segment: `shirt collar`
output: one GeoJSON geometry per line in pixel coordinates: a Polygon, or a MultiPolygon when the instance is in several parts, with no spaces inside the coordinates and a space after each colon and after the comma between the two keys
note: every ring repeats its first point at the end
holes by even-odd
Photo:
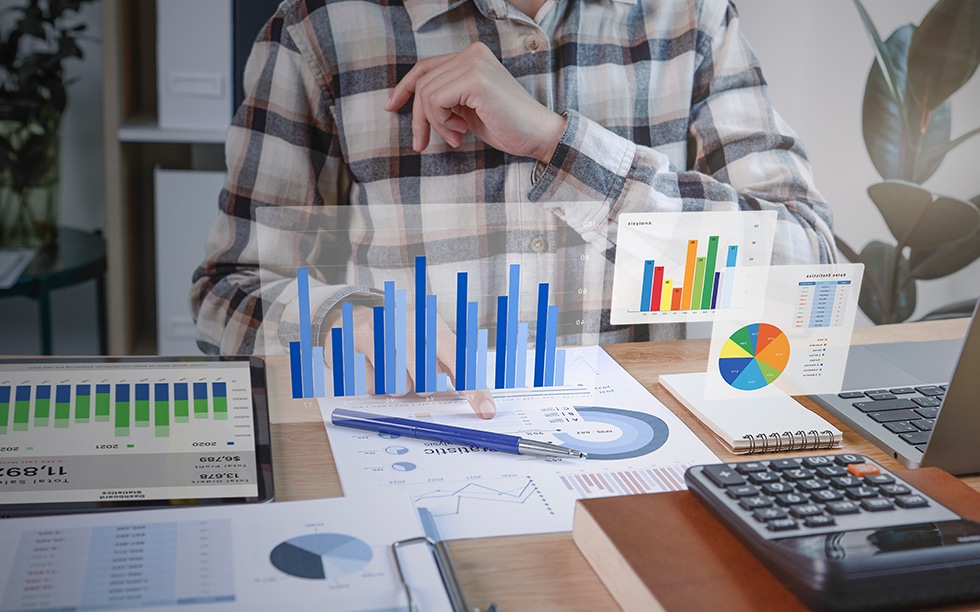
{"type": "MultiPolygon", "coordinates": [[[[466,3],[473,2],[479,12],[489,19],[505,18],[510,7],[505,0],[402,0],[409,15],[414,32],[417,32],[431,20],[439,16],[447,13],[466,3]]],[[[623,4],[634,5],[639,0],[604,0],[623,4]]],[[[588,0],[562,0],[571,2],[588,0]]]]}

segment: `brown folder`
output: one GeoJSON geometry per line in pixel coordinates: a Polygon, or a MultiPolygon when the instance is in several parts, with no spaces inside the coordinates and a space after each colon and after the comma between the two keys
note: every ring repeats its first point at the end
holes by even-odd
{"type": "MultiPolygon", "coordinates": [[[[578,500],[572,538],[610,592],[624,610],[672,610],[781,611],[806,610],[805,606],[688,491],[578,500]]],[[[980,522],[980,493],[939,468],[922,468],[915,470],[894,470],[895,474],[965,518],[980,522]]],[[[945,609],[978,609],[975,605],[945,609]]]]}

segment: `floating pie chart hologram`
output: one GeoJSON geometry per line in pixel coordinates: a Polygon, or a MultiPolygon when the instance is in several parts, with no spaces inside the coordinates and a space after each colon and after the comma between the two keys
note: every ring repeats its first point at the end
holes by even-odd
{"type": "Polygon", "coordinates": [[[762,388],[774,382],[782,373],[788,364],[790,353],[790,342],[786,335],[776,326],[765,323],[754,323],[738,330],[725,341],[719,356],[718,365],[721,376],[731,386],[740,390],[749,391],[762,388]]]}
{"type": "Polygon", "coordinates": [[[370,563],[373,553],[370,546],[358,538],[338,533],[316,533],[295,537],[277,545],[270,554],[270,561],[277,568],[285,573],[295,577],[311,579],[331,579],[358,572],[370,563]]]}

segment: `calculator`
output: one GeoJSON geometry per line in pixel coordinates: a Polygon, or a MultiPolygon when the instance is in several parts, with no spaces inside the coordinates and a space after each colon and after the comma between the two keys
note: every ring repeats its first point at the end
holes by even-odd
{"type": "Polygon", "coordinates": [[[838,454],[692,466],[685,472],[685,480],[692,493],[810,608],[845,610],[902,607],[980,599],[980,524],[963,518],[864,455],[838,454]]]}

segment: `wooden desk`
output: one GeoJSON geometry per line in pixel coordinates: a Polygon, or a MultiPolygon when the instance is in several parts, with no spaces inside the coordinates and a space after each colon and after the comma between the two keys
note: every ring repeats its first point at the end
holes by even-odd
{"type": "MultiPolygon", "coordinates": [[[[459,540],[450,543],[450,549],[467,602],[472,606],[485,607],[495,602],[503,610],[573,610],[592,611],[617,609],[617,605],[575,546],[570,533],[459,540]]],[[[291,401],[287,362],[284,358],[270,358],[270,396],[276,489],[278,501],[341,496],[342,490],[318,408],[314,402],[291,401]]],[[[658,375],[705,370],[710,340],[689,340],[615,345],[604,347],[612,356],[689,427],[723,460],[745,459],[727,451],[700,422],[682,407],[659,383],[658,375]]],[[[965,334],[967,319],[950,320],[855,329],[854,344],[960,338],[965,334]]],[[[807,404],[844,432],[844,452],[865,454],[890,469],[901,469],[901,465],[815,405],[807,404]]],[[[980,474],[962,478],[980,492],[980,474]]],[[[812,451],[793,455],[821,454],[827,451],[812,451]]]]}

